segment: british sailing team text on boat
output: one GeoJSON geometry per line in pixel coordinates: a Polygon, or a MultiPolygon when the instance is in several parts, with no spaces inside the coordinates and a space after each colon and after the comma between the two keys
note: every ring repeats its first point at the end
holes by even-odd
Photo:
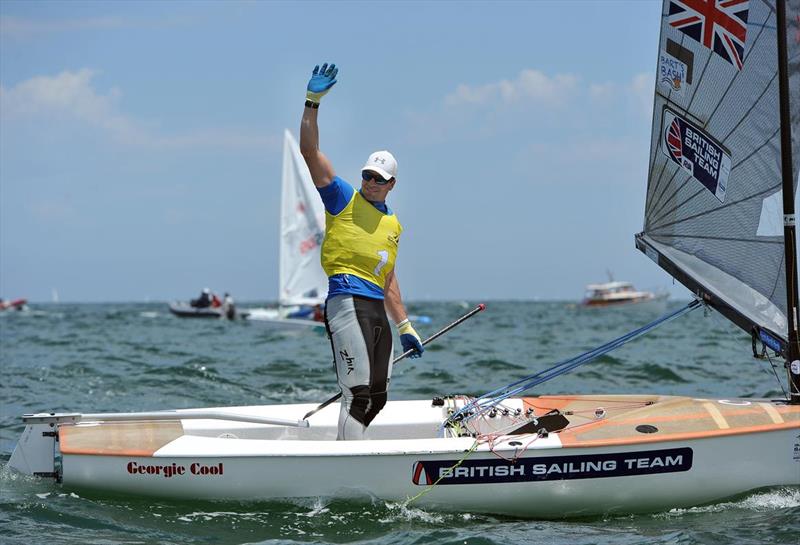
{"type": "Polygon", "coordinates": [[[689,471],[692,466],[692,450],[687,448],[580,456],[566,456],[540,457],[516,460],[495,460],[465,461],[460,465],[454,460],[446,461],[418,462],[414,468],[413,483],[419,485],[431,485],[435,479],[437,485],[516,482],[596,478],[689,471]]]}

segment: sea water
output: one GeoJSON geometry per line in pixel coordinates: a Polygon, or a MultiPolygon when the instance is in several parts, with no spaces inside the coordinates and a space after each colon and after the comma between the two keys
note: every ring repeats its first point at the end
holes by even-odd
{"type": "MultiPolygon", "coordinates": [[[[115,412],[251,404],[322,402],[337,392],[328,341],[322,332],[285,332],[256,323],[182,319],[169,315],[166,304],[33,304],[28,312],[0,313],[0,374],[2,401],[0,420],[0,544],[238,544],[243,543],[476,544],[720,544],[797,543],[800,535],[800,489],[793,487],[764,490],[705,506],[642,515],[593,517],[575,520],[528,520],[476,513],[440,512],[402,503],[365,498],[347,499],[318,498],[251,503],[177,501],[88,494],[67,489],[50,481],[18,475],[7,468],[8,459],[23,428],[18,415],[34,411],[115,412]]],[[[423,358],[398,363],[391,380],[390,399],[424,399],[451,393],[480,394],[602,344],[658,317],[635,309],[583,309],[567,302],[487,302],[487,309],[429,345],[423,358]]],[[[653,393],[707,397],[775,397],[784,395],[768,361],[753,359],[748,336],[716,314],[697,310],[570,374],[541,385],[533,394],[576,393],[653,393]]],[[[417,328],[423,336],[430,335],[482,301],[410,303],[409,312],[431,316],[432,323],[417,328]]]]}

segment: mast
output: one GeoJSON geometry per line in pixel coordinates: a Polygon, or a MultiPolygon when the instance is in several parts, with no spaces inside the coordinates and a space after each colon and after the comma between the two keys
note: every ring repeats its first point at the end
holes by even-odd
{"type": "Polygon", "coordinates": [[[790,120],[790,98],[789,87],[785,0],[777,0],[777,21],[780,121],[782,179],[782,192],[784,216],[784,237],[788,330],[788,346],[785,354],[790,392],[790,404],[800,404],[800,340],[798,336],[798,280],[796,267],[797,259],[796,240],[792,150],[792,140],[790,120]]]}

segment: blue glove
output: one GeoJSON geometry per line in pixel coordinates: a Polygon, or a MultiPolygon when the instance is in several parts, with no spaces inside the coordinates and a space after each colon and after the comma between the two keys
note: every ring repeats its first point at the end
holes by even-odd
{"type": "Polygon", "coordinates": [[[398,323],[398,331],[400,334],[400,338],[404,353],[413,349],[416,351],[409,355],[410,358],[421,358],[424,348],[417,333],[408,319],[407,319],[398,323]]]}
{"type": "Polygon", "coordinates": [[[307,94],[306,99],[314,103],[319,104],[321,99],[337,82],[336,78],[338,71],[334,63],[329,65],[325,62],[320,70],[319,65],[315,66],[307,87],[307,94]]]}

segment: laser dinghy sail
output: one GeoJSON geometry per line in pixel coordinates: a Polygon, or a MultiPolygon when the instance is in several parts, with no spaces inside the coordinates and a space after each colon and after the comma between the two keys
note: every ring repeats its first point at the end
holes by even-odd
{"type": "Polygon", "coordinates": [[[279,268],[279,308],[250,308],[246,319],[283,326],[311,327],[324,328],[323,322],[313,320],[313,307],[324,304],[327,291],[327,278],[320,264],[320,250],[324,232],[324,209],[298,145],[287,129],[284,134],[281,201],[279,268]]]}
{"type": "MultiPolygon", "coordinates": [[[[530,517],[557,517],[666,510],[713,502],[767,486],[800,486],[800,409],[794,373],[791,399],[704,399],[656,394],[521,396],[534,386],[585,363],[701,305],[696,301],[605,345],[478,398],[463,395],[436,397],[431,400],[389,401],[368,428],[366,440],[336,441],[339,408],[332,404],[316,411],[315,404],[252,406],[139,413],[24,415],[25,429],[8,465],[24,473],[56,478],[66,487],[181,498],[256,500],[289,497],[347,496],[409,502],[434,508],[500,513],[530,517]]],[[[645,227],[636,244],[696,294],[793,363],[797,360],[796,275],[792,252],[795,241],[792,206],[798,161],[798,43],[800,0],[664,0],[645,227]]]]}

